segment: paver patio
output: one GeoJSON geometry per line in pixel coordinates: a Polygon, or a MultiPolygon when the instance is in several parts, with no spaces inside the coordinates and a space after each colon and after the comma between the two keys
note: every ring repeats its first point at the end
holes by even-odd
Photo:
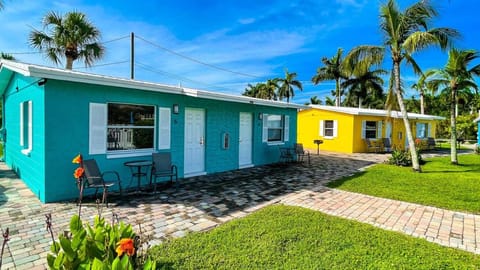
{"type": "MultiPolygon", "coordinates": [[[[320,156],[312,155],[312,165],[291,164],[287,166],[280,164],[258,167],[192,178],[182,182],[178,190],[174,188],[165,189],[155,194],[135,194],[122,197],[111,195],[109,208],[102,208],[102,215],[110,220],[114,212],[124,222],[132,224],[137,233],[141,232],[151,239],[150,244],[155,245],[168,238],[184,236],[187,232],[207,230],[235,218],[242,217],[255,210],[274,203],[281,203],[305,207],[338,216],[365,222],[389,230],[398,231],[444,245],[480,253],[480,216],[380,198],[326,188],[324,185],[328,182],[352,174],[365,167],[384,160],[388,155],[362,154],[349,155],[323,152],[320,156]]],[[[0,162],[0,226],[3,231],[8,227],[10,231],[9,250],[5,251],[2,269],[44,269],[51,240],[45,226],[45,214],[52,213],[54,234],[59,234],[68,229],[69,218],[78,212],[75,202],[42,204],[13,172],[0,162]]],[[[82,219],[92,222],[94,216],[98,214],[97,205],[91,200],[87,201],[82,208],[82,219]]],[[[76,188],[73,179],[58,179],[58,181],[72,181],[72,188],[76,188]]]]}

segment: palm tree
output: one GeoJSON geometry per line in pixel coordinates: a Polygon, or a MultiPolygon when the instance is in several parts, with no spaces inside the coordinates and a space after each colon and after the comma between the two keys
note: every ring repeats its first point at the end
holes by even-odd
{"type": "Polygon", "coordinates": [[[352,77],[344,81],[341,85],[343,89],[348,89],[346,104],[351,105],[357,104],[359,108],[363,108],[361,107],[364,100],[368,108],[379,99],[383,100],[383,84],[384,82],[381,76],[387,73],[385,70],[381,69],[371,70],[370,66],[358,65],[356,69],[352,73],[352,77]]]}
{"type": "Polygon", "coordinates": [[[336,104],[336,100],[334,98],[327,96],[325,98],[325,104],[329,106],[335,106],[336,104]]]}
{"type": "Polygon", "coordinates": [[[303,90],[302,83],[294,78],[298,77],[296,72],[289,73],[287,69],[286,71],[285,69],[285,78],[281,78],[277,81],[281,83],[281,84],[278,90],[278,97],[281,101],[283,97],[287,97],[287,103],[289,102],[290,98],[294,96],[294,91],[293,87],[294,87],[298,88],[301,92],[303,90]]]}
{"type": "Polygon", "coordinates": [[[480,64],[476,65],[468,70],[467,66],[475,59],[480,57],[480,55],[474,50],[458,50],[453,48],[449,52],[449,56],[446,64],[443,69],[435,69],[427,71],[425,75],[428,79],[427,84],[434,89],[438,89],[439,87],[443,87],[443,91],[450,91],[450,105],[451,149],[451,164],[458,164],[456,145],[457,141],[456,126],[456,114],[457,97],[458,91],[473,88],[478,91],[478,88],[472,76],[480,76],[480,64]]]}
{"type": "Polygon", "coordinates": [[[412,85],[411,88],[412,88],[419,92],[420,100],[420,113],[423,114],[425,113],[425,103],[424,98],[426,89],[425,80],[425,76],[422,74],[421,74],[417,82],[412,85]]]}
{"type": "Polygon", "coordinates": [[[14,56],[7,53],[1,52],[0,53],[0,59],[13,60],[15,60],[15,57],[14,56]]]}
{"type": "Polygon", "coordinates": [[[347,79],[347,76],[344,71],[344,68],[342,64],[342,55],[343,51],[340,47],[335,55],[330,59],[323,57],[322,60],[324,66],[317,69],[317,73],[312,78],[312,82],[316,85],[323,81],[335,80],[336,86],[335,95],[336,99],[335,103],[337,107],[340,106],[342,93],[340,84],[342,79],[347,79]]]}
{"type": "Polygon", "coordinates": [[[100,38],[100,32],[86,17],[82,12],[67,12],[63,18],[60,14],[53,12],[48,13],[43,19],[43,26],[46,31],[33,30],[30,34],[29,41],[31,46],[45,52],[46,56],[56,64],[61,64],[61,58],[66,57],[66,69],[72,69],[74,60],[83,60],[86,66],[91,66],[95,60],[101,59],[104,53],[104,47],[98,42],[100,38]]]}
{"type": "Polygon", "coordinates": [[[316,96],[312,96],[310,99],[310,104],[315,105],[320,105],[322,104],[322,100],[318,99],[318,97],[316,96]]]}
{"type": "Polygon", "coordinates": [[[254,85],[250,84],[247,85],[247,87],[242,95],[252,97],[271,100],[276,100],[277,98],[276,90],[278,87],[276,80],[278,79],[274,79],[270,80],[266,80],[268,81],[265,83],[258,83],[254,85]]]}
{"type": "Polygon", "coordinates": [[[385,48],[390,51],[393,67],[390,81],[391,83],[389,97],[396,96],[396,104],[390,103],[398,106],[401,112],[406,132],[407,139],[412,161],[412,167],[414,171],[421,172],[410,124],[404,102],[402,92],[400,68],[401,64],[404,60],[413,67],[415,73],[420,74],[420,68],[413,59],[412,54],[425,48],[435,45],[439,45],[441,49],[445,49],[451,44],[451,38],[458,36],[458,32],[449,28],[436,28],[428,29],[432,19],[438,15],[436,11],[433,7],[427,0],[420,1],[407,8],[403,12],[399,10],[394,0],[389,0],[386,4],[381,6],[380,13],[381,20],[380,27],[383,33],[385,43],[385,47],[371,46],[362,46],[356,50],[360,53],[379,60],[383,55],[385,48]]]}
{"type": "Polygon", "coordinates": [[[278,83],[280,79],[279,78],[276,78],[272,79],[268,79],[265,84],[265,91],[267,95],[268,98],[267,99],[273,100],[277,100],[277,91],[278,91],[280,87],[279,87],[278,83]]]}

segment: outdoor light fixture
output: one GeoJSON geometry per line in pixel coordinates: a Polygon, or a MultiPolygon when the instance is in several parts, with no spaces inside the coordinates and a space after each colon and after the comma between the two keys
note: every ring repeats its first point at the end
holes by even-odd
{"type": "Polygon", "coordinates": [[[263,113],[259,113],[258,115],[258,119],[261,120],[263,119],[263,113]]]}
{"type": "Polygon", "coordinates": [[[173,104],[173,112],[174,114],[178,114],[179,112],[179,105],[177,104],[173,104]]]}
{"type": "Polygon", "coordinates": [[[41,86],[46,84],[47,80],[46,78],[42,78],[44,79],[39,79],[41,80],[37,81],[38,86],[41,86]]]}

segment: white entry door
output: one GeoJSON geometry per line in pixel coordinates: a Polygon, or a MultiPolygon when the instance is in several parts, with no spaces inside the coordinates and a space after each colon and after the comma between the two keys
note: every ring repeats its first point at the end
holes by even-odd
{"type": "Polygon", "coordinates": [[[252,113],[244,113],[240,113],[239,137],[239,168],[248,167],[252,165],[252,113]]]}
{"type": "Polygon", "coordinates": [[[188,177],[189,176],[200,175],[205,173],[205,113],[204,109],[186,108],[185,113],[185,123],[184,164],[184,176],[188,177]]]}

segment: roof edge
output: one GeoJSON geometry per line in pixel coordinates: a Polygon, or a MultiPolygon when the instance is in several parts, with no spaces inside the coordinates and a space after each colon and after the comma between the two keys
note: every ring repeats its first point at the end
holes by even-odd
{"type": "Polygon", "coordinates": [[[67,81],[117,87],[130,88],[140,90],[192,96],[202,98],[242,103],[248,103],[252,104],[276,107],[300,109],[304,109],[308,108],[307,106],[293,103],[289,103],[278,101],[267,100],[244,96],[192,89],[169,85],[157,83],[134,80],[90,73],[54,68],[2,59],[0,62],[0,68],[6,68],[10,70],[21,74],[25,76],[67,81]]]}

